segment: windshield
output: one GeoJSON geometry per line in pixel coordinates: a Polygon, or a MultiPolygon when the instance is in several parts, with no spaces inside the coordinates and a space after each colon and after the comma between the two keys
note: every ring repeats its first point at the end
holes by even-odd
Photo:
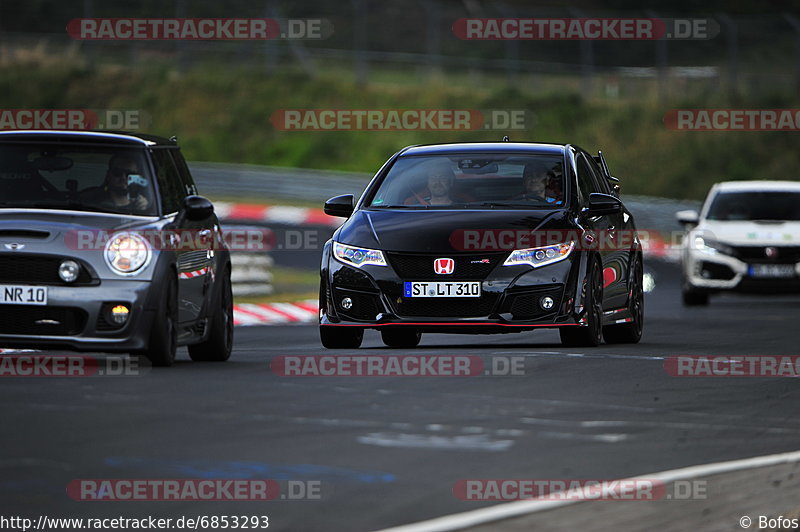
{"type": "Polygon", "coordinates": [[[28,208],[61,209],[143,215],[156,215],[156,210],[152,181],[143,150],[82,147],[66,147],[62,145],[32,144],[0,144],[0,208],[28,208]]]}
{"type": "Polygon", "coordinates": [[[462,209],[496,207],[550,209],[560,208],[564,203],[563,157],[557,156],[531,155],[505,155],[493,153],[464,155],[430,156],[425,157],[415,156],[400,157],[394,164],[369,203],[370,208],[409,208],[413,209],[450,208],[462,209]]]}
{"type": "Polygon", "coordinates": [[[747,191],[739,192],[719,192],[713,200],[708,212],[707,219],[723,221],[751,221],[755,220],[778,221],[800,221],[800,192],[776,191],[765,191],[759,192],[747,191]]]}

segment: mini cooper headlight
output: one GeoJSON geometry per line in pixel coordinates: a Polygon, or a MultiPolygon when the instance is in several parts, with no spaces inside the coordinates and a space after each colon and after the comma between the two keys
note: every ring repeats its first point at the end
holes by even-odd
{"type": "Polygon", "coordinates": [[[515,250],[511,253],[504,263],[504,266],[520,265],[525,264],[536,268],[560,261],[568,257],[574,248],[574,241],[541,247],[515,250]]]}
{"type": "Polygon", "coordinates": [[[137,234],[124,232],[113,234],[105,246],[104,255],[105,261],[114,272],[123,275],[128,275],[133,274],[139,270],[149,262],[152,253],[150,245],[145,238],[137,234]]]}
{"type": "Polygon", "coordinates": [[[333,252],[336,259],[346,264],[360,268],[362,266],[366,265],[387,266],[382,251],[345,245],[334,241],[333,246],[333,252]]]}

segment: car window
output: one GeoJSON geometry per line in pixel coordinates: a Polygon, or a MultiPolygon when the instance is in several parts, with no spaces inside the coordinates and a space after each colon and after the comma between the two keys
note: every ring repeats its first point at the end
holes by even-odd
{"type": "Polygon", "coordinates": [[[170,213],[177,212],[181,207],[183,199],[186,195],[180,179],[178,171],[172,158],[167,149],[156,149],[152,150],[153,158],[156,168],[158,184],[161,191],[161,200],[162,208],[164,213],[170,213]]]}
{"type": "Polygon", "coordinates": [[[612,194],[611,188],[602,170],[597,162],[591,157],[586,157],[587,162],[589,167],[593,174],[595,178],[596,186],[597,191],[603,193],[608,194],[612,194]]]}
{"type": "Polygon", "coordinates": [[[719,192],[711,203],[706,219],[710,220],[727,221],[800,221],[800,193],[788,191],[772,191],[750,190],[748,191],[726,192],[719,192]]]}
{"type": "Polygon", "coordinates": [[[156,214],[152,181],[144,150],[135,149],[82,146],[70,146],[33,142],[29,143],[0,144],[0,206],[5,207],[79,210],[125,214],[152,215],[156,214]]]}
{"type": "Polygon", "coordinates": [[[532,208],[550,209],[564,207],[564,196],[563,157],[559,155],[532,154],[470,153],[429,156],[404,156],[397,159],[379,185],[368,197],[368,205],[373,208],[433,208],[482,209],[487,207],[532,208]]]}
{"type": "Polygon", "coordinates": [[[584,204],[588,202],[589,196],[591,193],[598,192],[594,177],[583,155],[579,154],[577,158],[578,186],[581,203],[584,204]]]}
{"type": "Polygon", "coordinates": [[[184,187],[184,195],[197,195],[197,189],[185,160],[180,151],[181,150],[175,149],[168,150],[172,156],[179,174],[182,186],[184,187]]]}

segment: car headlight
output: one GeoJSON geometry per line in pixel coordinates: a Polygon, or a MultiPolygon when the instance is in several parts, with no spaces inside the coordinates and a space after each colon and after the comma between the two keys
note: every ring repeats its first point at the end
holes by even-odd
{"type": "Polygon", "coordinates": [[[710,254],[716,254],[718,253],[728,255],[733,255],[734,252],[732,247],[709,238],[699,235],[695,235],[691,241],[693,249],[699,251],[710,254]]]}
{"type": "Polygon", "coordinates": [[[356,247],[334,242],[333,247],[334,257],[338,260],[346,264],[360,268],[365,265],[388,266],[381,251],[372,249],[356,247]]]}
{"type": "Polygon", "coordinates": [[[150,245],[145,238],[135,233],[126,233],[117,233],[112,236],[106,244],[104,251],[104,258],[109,267],[116,273],[122,275],[131,275],[143,268],[149,262],[152,253],[150,245]]]}
{"type": "Polygon", "coordinates": [[[515,250],[511,253],[504,263],[503,266],[520,265],[525,264],[536,268],[557,262],[563,260],[568,257],[574,248],[574,241],[541,247],[515,250]]]}

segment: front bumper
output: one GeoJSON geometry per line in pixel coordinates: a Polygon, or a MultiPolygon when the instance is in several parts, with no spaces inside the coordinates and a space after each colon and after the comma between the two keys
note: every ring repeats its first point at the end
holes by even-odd
{"type": "Polygon", "coordinates": [[[771,261],[745,261],[735,257],[721,253],[713,253],[692,249],[685,249],[683,255],[683,270],[685,278],[692,288],[711,292],[720,291],[732,291],[752,293],[800,293],[800,263],[771,261]],[[794,268],[794,277],[784,277],[774,278],[753,276],[750,272],[750,265],[767,264],[789,265],[794,268]]]}
{"type": "Polygon", "coordinates": [[[155,296],[151,294],[152,283],[147,280],[113,280],[103,279],[99,285],[89,286],[48,286],[48,304],[44,306],[22,305],[0,305],[0,343],[0,347],[65,349],[78,351],[125,352],[143,349],[147,346],[150,326],[155,316],[155,296]],[[125,303],[131,310],[127,321],[122,327],[115,327],[104,318],[102,310],[105,304],[125,303]]]}
{"type": "Polygon", "coordinates": [[[323,262],[320,325],[377,328],[406,326],[422,332],[487,333],[518,332],[539,328],[553,328],[583,325],[583,295],[575,288],[582,284],[585,259],[580,251],[562,261],[535,269],[528,266],[503,266],[501,257],[486,272],[456,279],[404,274],[392,264],[388,266],[366,266],[359,269],[343,264],[329,256],[323,262]],[[440,281],[444,280],[481,281],[481,296],[477,298],[411,298],[403,296],[403,281],[440,281]],[[546,296],[554,301],[552,308],[543,308],[540,302],[546,296]],[[352,303],[351,308],[344,308],[342,301],[346,296],[352,303]]]}

